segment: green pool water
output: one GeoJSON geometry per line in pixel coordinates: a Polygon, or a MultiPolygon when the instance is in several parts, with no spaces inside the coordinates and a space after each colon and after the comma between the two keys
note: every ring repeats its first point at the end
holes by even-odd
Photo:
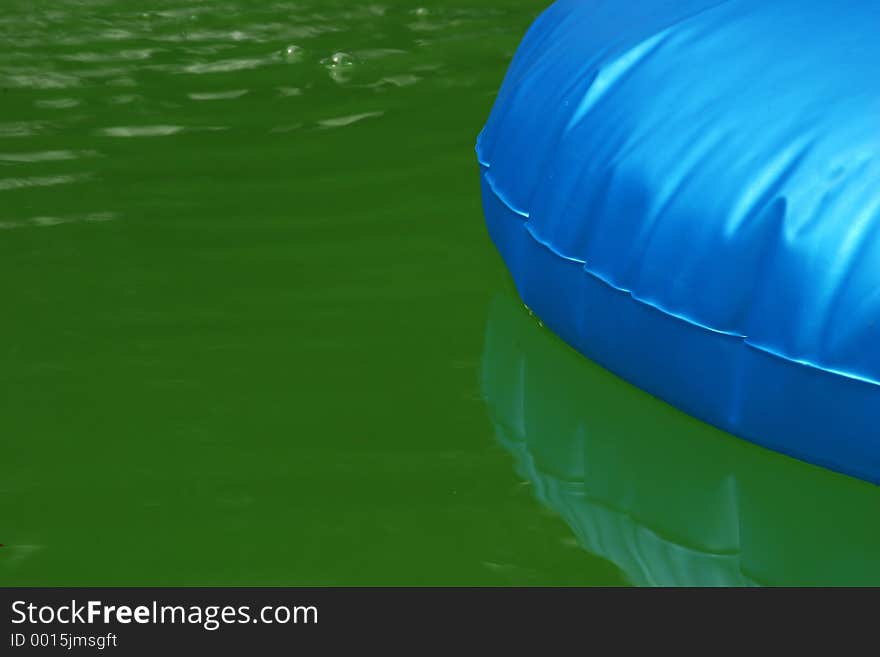
{"type": "Polygon", "coordinates": [[[544,3],[531,0],[357,2],[333,0],[245,2],[83,0],[42,3],[6,0],[0,18],[0,272],[4,306],[0,330],[0,585],[539,585],[880,583],[877,488],[769,453],[704,426],[619,381],[565,347],[521,307],[483,226],[473,145],[516,45],[544,3]]]}

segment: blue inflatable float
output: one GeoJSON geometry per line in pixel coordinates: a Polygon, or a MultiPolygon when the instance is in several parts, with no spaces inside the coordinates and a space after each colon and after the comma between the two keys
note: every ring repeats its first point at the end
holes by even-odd
{"type": "Polygon", "coordinates": [[[518,49],[477,147],[487,225],[525,303],[554,331],[579,351],[632,383],[700,419],[769,448],[877,483],[880,479],[880,12],[877,0],[560,0],[539,17],[518,49]]]}

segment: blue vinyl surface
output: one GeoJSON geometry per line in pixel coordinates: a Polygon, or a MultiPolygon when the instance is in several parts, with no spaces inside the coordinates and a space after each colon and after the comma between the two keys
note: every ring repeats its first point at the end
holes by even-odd
{"type": "Polygon", "coordinates": [[[518,49],[477,146],[486,222],[525,303],[552,329],[581,352],[632,383],[707,422],[765,446],[876,483],[880,482],[880,109],[880,4],[872,0],[778,0],[771,3],[754,0],[560,0],[539,17],[518,49]]]}

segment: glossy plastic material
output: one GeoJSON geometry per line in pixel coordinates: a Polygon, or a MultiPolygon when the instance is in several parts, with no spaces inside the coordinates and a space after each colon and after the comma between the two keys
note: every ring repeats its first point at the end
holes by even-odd
{"type": "Polygon", "coordinates": [[[487,224],[526,304],[569,344],[623,378],[699,418],[764,446],[877,483],[880,479],[880,73],[880,4],[872,0],[726,0],[560,0],[537,19],[517,52],[477,146],[487,224]]]}

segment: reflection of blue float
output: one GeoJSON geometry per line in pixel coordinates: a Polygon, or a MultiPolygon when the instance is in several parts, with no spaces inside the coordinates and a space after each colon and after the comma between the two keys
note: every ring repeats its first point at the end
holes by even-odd
{"type": "Polygon", "coordinates": [[[560,0],[537,20],[517,52],[478,145],[486,222],[525,302],[564,340],[622,377],[699,418],[768,447],[876,482],[880,481],[880,74],[880,4],[874,0],[735,0],[631,0],[627,2],[560,0]]]}
{"type": "Polygon", "coordinates": [[[614,562],[634,585],[880,585],[880,529],[874,521],[880,511],[879,488],[757,447],[697,421],[642,392],[580,356],[530,318],[510,293],[494,299],[490,314],[483,365],[483,388],[499,441],[514,455],[519,474],[531,481],[538,500],[564,517],[586,550],[614,562]]]}

